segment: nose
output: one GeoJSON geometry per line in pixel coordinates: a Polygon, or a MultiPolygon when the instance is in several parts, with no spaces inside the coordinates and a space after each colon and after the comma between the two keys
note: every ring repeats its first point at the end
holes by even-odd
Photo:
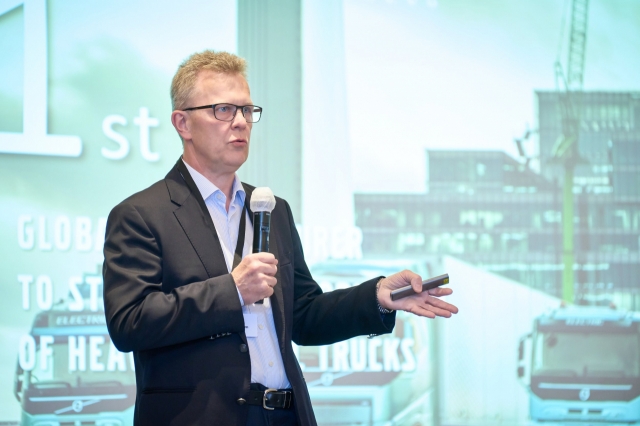
{"type": "Polygon", "coordinates": [[[232,126],[235,128],[236,127],[243,127],[247,126],[248,123],[245,118],[241,108],[237,108],[234,118],[232,122],[232,126]]]}

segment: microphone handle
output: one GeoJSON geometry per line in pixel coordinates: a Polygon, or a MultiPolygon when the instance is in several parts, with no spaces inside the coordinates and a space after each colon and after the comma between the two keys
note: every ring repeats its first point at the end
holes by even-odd
{"type": "MultiPolygon", "coordinates": [[[[263,211],[261,212],[254,212],[254,218],[253,223],[254,227],[253,246],[252,253],[266,252],[270,251],[269,250],[270,217],[271,216],[270,212],[263,211]]],[[[259,300],[254,303],[263,304],[264,300],[259,300]]]]}
{"type": "Polygon", "coordinates": [[[253,249],[253,253],[266,252],[270,251],[269,250],[270,217],[272,213],[264,211],[260,212],[254,212],[254,219],[253,223],[254,227],[253,249]]]}

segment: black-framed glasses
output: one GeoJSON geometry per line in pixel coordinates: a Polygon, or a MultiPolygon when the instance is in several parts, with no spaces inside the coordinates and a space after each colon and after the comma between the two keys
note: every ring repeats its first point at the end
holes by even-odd
{"type": "Polygon", "coordinates": [[[260,120],[263,108],[255,105],[243,105],[243,106],[226,103],[218,103],[220,104],[207,105],[183,109],[182,111],[186,111],[213,108],[214,117],[219,120],[229,122],[233,121],[237,113],[237,110],[240,109],[245,119],[248,123],[255,123],[260,120]]]}

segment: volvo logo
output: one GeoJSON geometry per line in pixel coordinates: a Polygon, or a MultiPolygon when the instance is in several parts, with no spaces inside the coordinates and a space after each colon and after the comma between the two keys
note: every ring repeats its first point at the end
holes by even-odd
{"type": "Polygon", "coordinates": [[[71,406],[73,410],[74,411],[78,413],[82,411],[84,407],[83,401],[81,400],[75,400],[74,402],[73,400],[72,406],[71,406]]]}
{"type": "Polygon", "coordinates": [[[588,388],[584,388],[580,390],[579,395],[580,400],[585,401],[589,399],[590,395],[590,389],[588,388]]]}

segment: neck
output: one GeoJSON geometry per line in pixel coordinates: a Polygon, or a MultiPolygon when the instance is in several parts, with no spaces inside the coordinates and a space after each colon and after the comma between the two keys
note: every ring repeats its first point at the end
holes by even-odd
{"type": "Polygon", "coordinates": [[[217,173],[207,168],[202,167],[198,162],[190,158],[186,158],[183,154],[183,160],[206,178],[224,193],[226,197],[226,210],[228,211],[232,197],[233,185],[235,177],[235,171],[231,172],[217,173]]]}

